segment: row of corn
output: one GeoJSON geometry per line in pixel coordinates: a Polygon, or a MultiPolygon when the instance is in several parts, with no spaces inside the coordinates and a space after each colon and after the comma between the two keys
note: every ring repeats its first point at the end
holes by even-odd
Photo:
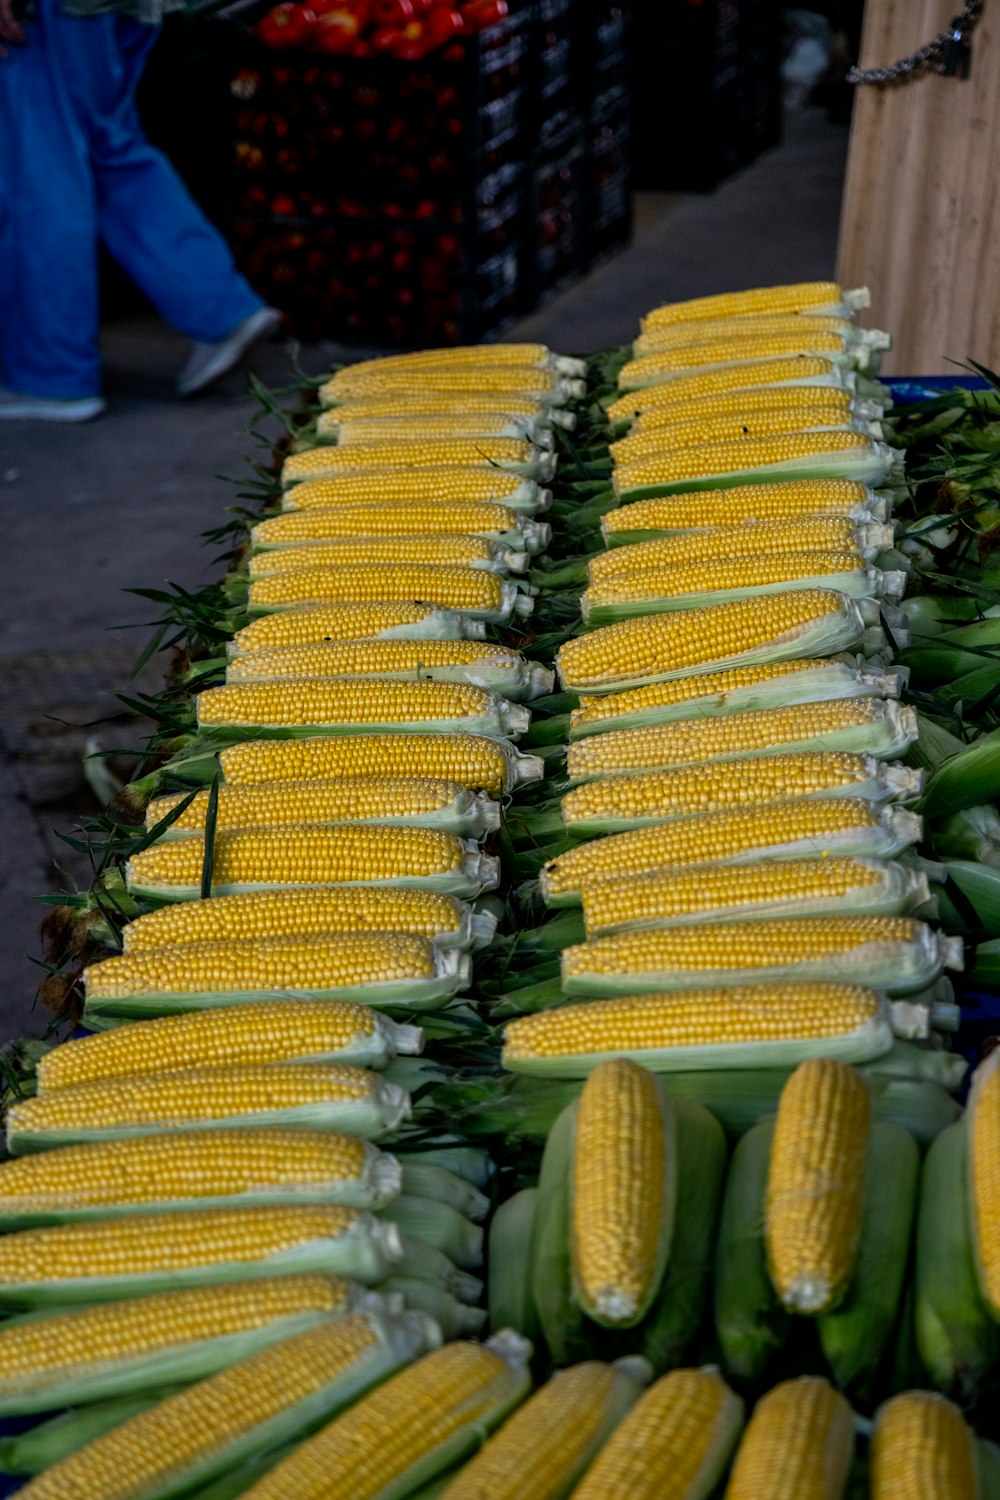
{"type": "MultiPolygon", "coordinates": [[[[323,386],[324,412],[283,463],[281,508],[254,528],[245,560],[226,585],[244,619],[223,658],[195,664],[198,752],[211,751],[213,787],[187,789],[183,751],[145,810],[145,834],[125,873],[137,916],[120,930],[120,953],[89,964],[83,976],[85,1037],[52,1048],[38,1060],[35,1094],[8,1104],[0,1205],[0,1300],[23,1313],[0,1325],[0,1413],[22,1415],[71,1408],[0,1449],[5,1468],[40,1473],[25,1494],[101,1497],[186,1494],[217,1476],[253,1488],[266,1466],[240,1464],[285,1445],[424,1354],[456,1397],[451,1429],[427,1447],[448,1464],[526,1393],[525,1353],[516,1339],[507,1358],[475,1345],[437,1346],[481,1330],[483,1243],[492,1167],[484,1152],[456,1144],[424,1149],[409,1129],[427,1023],[460,1025],[475,952],[490,944],[498,918],[472,902],[499,884],[499,861],[484,846],[499,828],[501,800],[542,766],[513,747],[531,719],[526,703],[552,688],[553,672],[486,636],[533,607],[517,576],[547,541],[545,482],[556,468],[552,429],[571,425],[579,364],[516,345],[493,378],[467,352],[352,367],[323,386]]],[[[358,1407],[341,1492],[383,1494],[382,1477],[406,1458],[358,1407]]],[[[275,1476],[260,1493],[306,1494],[306,1483],[275,1476]]],[[[417,1364],[408,1387],[432,1400],[433,1377],[417,1364]]]]}
{"type": "MultiPolygon", "coordinates": [[[[548,668],[486,638],[529,618],[535,600],[522,572],[548,544],[545,491],[583,370],[538,348],[449,352],[351,366],[322,388],[323,412],[284,462],[281,510],[254,527],[247,564],[226,586],[247,623],[204,677],[189,769],[213,790],[188,793],[183,751],[147,812],[147,840],[126,871],[130,897],[144,913],[123,928],[122,953],[87,970],[85,1021],[96,1034],[52,1049],[38,1064],[38,1093],[7,1111],[12,1160],[0,1166],[0,1297],[30,1312],[0,1325],[0,1412],[69,1411],[0,1449],[0,1461],[39,1474],[24,1494],[37,1497],[312,1497],[685,1495],[741,1497],[919,1493],[930,1471],[940,1496],[993,1494],[998,1458],[942,1396],[913,1391],[882,1406],[873,1431],[823,1378],[789,1379],[761,1398],[744,1430],[744,1404],[714,1368],[683,1368],[709,1287],[704,1272],[735,1196],[734,1254],[758,1279],[736,1278],[733,1316],[764,1320],[758,1351],[789,1311],[770,1245],[826,1256],[839,1269],[825,1306],[791,1304],[811,1331],[843,1315],[843,1359],[878,1339],[852,1300],[873,1235],[862,1182],[889,1148],[853,1060],[914,1071],[915,1059],[948,1056],[912,1043],[954,1020],[943,970],[960,964],[957,947],[930,927],[929,870],[894,859],[919,838],[919,776],[891,762],[914,737],[898,674],[877,657],[902,636],[888,499],[868,490],[896,474],[876,427],[880,388],[869,378],[880,339],[854,335],[837,289],[790,289],[776,320],[755,305],[723,354],[715,301],[650,317],[683,335],[641,345],[621,378],[633,411],[669,386],[691,414],[692,381],[760,400],[763,417],[690,446],[622,452],[605,533],[638,506],[679,506],[708,550],[642,562],[640,581],[587,601],[588,622],[623,621],[563,646],[559,673],[586,715],[651,690],[664,731],[735,704],[751,736],[733,755],[663,743],[649,767],[627,761],[573,779],[628,794],[578,831],[602,836],[553,860],[541,877],[552,904],[622,892],[624,905],[565,951],[567,1004],[507,1026],[504,1066],[580,1096],[550,1132],[538,1187],[502,1202],[489,1233],[490,1341],[474,1344],[491,1164],[461,1142],[426,1149],[406,1124],[421,1115],[422,1044],[468,1019],[469,954],[490,944],[497,918],[472,902],[502,877],[484,842],[498,829],[500,796],[543,775],[542,760],[512,748],[553,683],[548,668]],[[726,1174],[726,1144],[711,1114],[667,1093],[659,1072],[757,1068],[806,1060],[780,1097],[790,1131],[834,1119],[858,1171],[827,1193],[839,1230],[791,1192],[765,1245],[760,1236],[771,1173],[751,1130],[726,1174]],[[832,749],[762,715],[794,708],[796,679],[810,710],[851,705],[832,749]],[[746,551],[720,551],[703,518],[731,525],[744,504],[746,551]],[[565,1367],[529,1398],[531,1345],[515,1329],[565,1367]],[[811,1068],[854,1103],[853,1115],[818,1107],[811,1068]],[[700,768],[743,793],[698,804],[700,768]],[[750,520],[771,495],[780,526],[767,542],[750,520]],[[794,549],[778,537],[797,515],[820,520],[794,549]],[[792,563],[779,575],[753,563],[777,546],[792,563]],[[641,778],[685,772],[690,780],[664,794],[641,778]],[[813,869],[803,908],[790,880],[813,869]],[[591,850],[605,879],[571,864],[591,850]],[[621,955],[598,943],[654,939],[621,955]],[[784,676],[791,695],[753,700],[784,676]]],[[[987,1245],[992,1184],[987,1148],[982,1183],[957,1199],[987,1245]]],[[[753,1382],[721,1341],[707,1353],[738,1387],[753,1382]]],[[[642,718],[580,733],[581,748],[647,725],[642,718]]],[[[823,1177],[840,1134],[808,1133],[823,1177]]],[[[899,1209],[884,1231],[894,1247],[906,1240],[899,1209]]],[[[973,1281],[972,1227],[956,1230],[973,1281]]],[[[956,1313],[949,1352],[965,1353],[956,1313]]]]}

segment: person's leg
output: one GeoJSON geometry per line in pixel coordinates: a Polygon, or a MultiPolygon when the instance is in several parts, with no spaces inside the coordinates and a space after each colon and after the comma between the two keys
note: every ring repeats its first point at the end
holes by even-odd
{"type": "Polygon", "coordinates": [[[145,140],[135,104],[135,91],[157,29],[125,17],[115,17],[112,56],[104,77],[70,75],[70,63],[66,60],[66,83],[79,115],[88,117],[90,158],[94,176],[99,232],[106,247],[172,327],[198,341],[219,342],[264,305],[235,268],[225,240],[201,213],[168,160],[145,140]]]}
{"type": "MultiPolygon", "coordinates": [[[[39,0],[36,18],[25,26],[26,45],[10,48],[8,57],[0,62],[0,289],[0,382],[21,395],[67,401],[98,396],[100,384],[96,208],[86,144],[63,84],[52,32],[57,23],[55,0],[39,0]]],[[[104,36],[112,21],[104,18],[79,24],[81,49],[106,46],[104,36]]]]}

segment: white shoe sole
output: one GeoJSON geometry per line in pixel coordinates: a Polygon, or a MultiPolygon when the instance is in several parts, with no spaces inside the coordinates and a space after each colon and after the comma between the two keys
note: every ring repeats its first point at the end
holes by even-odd
{"type": "Polygon", "coordinates": [[[34,420],[70,424],[88,421],[102,414],[106,409],[106,402],[98,397],[67,401],[50,398],[22,398],[15,401],[6,401],[0,396],[0,420],[34,420]]]}
{"type": "Polygon", "coordinates": [[[281,322],[281,313],[276,309],[265,306],[250,316],[226,339],[219,344],[215,354],[196,373],[189,375],[183,370],[176,384],[179,396],[191,396],[202,391],[233,369],[248,350],[260,339],[277,330],[281,322]]]}

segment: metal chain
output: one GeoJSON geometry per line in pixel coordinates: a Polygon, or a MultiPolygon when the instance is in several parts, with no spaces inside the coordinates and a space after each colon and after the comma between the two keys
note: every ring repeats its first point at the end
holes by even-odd
{"type": "Polygon", "coordinates": [[[849,70],[846,81],[851,84],[863,84],[884,85],[906,79],[922,71],[933,63],[939,71],[945,71],[944,58],[949,49],[957,48],[960,52],[968,47],[968,39],[982,15],[984,0],[968,0],[961,12],[953,18],[947,29],[913,54],[887,67],[864,69],[854,66],[849,70]]]}

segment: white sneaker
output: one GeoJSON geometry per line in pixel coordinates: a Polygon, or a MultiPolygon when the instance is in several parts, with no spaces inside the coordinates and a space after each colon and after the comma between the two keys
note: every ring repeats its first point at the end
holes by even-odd
{"type": "Polygon", "coordinates": [[[196,343],[178,378],[177,389],[179,396],[190,396],[205,389],[232,369],[255,342],[276,330],[281,323],[281,314],[276,308],[262,307],[243,321],[223,340],[217,343],[196,343]]]}
{"type": "Polygon", "coordinates": [[[33,420],[66,423],[78,423],[93,419],[106,411],[106,402],[99,396],[65,399],[37,396],[16,392],[0,386],[0,420],[33,420]]]}

